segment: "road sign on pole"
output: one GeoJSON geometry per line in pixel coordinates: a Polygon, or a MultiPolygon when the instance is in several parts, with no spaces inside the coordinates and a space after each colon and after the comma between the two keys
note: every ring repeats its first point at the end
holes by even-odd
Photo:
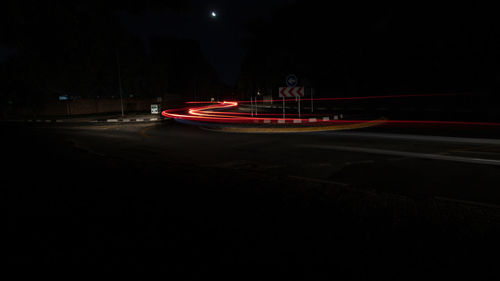
{"type": "Polygon", "coordinates": [[[297,85],[298,81],[297,77],[295,75],[291,74],[286,77],[286,83],[288,87],[295,87],[297,85]]]}
{"type": "Polygon", "coordinates": [[[299,98],[299,119],[300,117],[300,96],[299,98]]]}
{"type": "Polygon", "coordinates": [[[283,96],[283,119],[285,119],[285,99],[283,96]]]}
{"type": "Polygon", "coordinates": [[[159,108],[158,104],[151,104],[151,114],[159,114],[159,108]]]}
{"type": "Polygon", "coordinates": [[[299,97],[303,97],[304,95],[304,87],[280,87],[279,90],[279,97],[288,98],[299,97]]]}
{"type": "Polygon", "coordinates": [[[283,118],[285,118],[285,98],[291,98],[295,97],[298,101],[298,105],[299,117],[300,119],[300,97],[304,97],[304,87],[280,87],[279,90],[279,97],[283,97],[283,118]]]}

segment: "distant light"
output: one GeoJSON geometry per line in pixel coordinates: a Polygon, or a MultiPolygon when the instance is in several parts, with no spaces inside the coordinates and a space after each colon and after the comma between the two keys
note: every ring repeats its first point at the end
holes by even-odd
{"type": "Polygon", "coordinates": [[[215,11],[212,11],[211,14],[211,15],[214,19],[217,15],[215,11]]]}

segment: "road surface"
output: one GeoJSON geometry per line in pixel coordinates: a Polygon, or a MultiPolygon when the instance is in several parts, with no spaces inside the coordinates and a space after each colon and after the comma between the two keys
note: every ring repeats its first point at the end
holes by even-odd
{"type": "Polygon", "coordinates": [[[381,277],[389,279],[420,279],[431,275],[441,277],[489,277],[497,274],[494,266],[499,259],[487,255],[497,253],[500,218],[500,144],[497,139],[484,137],[440,136],[419,133],[418,129],[401,133],[394,129],[373,128],[355,131],[285,134],[245,134],[216,132],[167,120],[161,123],[64,125],[58,124],[9,125],[4,127],[6,175],[21,174],[8,180],[9,231],[16,249],[10,252],[11,261],[18,264],[41,259],[49,263],[92,264],[129,263],[136,267],[152,266],[157,269],[187,272],[188,276],[217,271],[215,265],[230,264],[238,268],[254,264],[271,264],[277,276],[319,276],[358,279],[381,277]]]}
{"type": "Polygon", "coordinates": [[[94,155],[112,158],[116,157],[136,161],[177,163],[190,167],[214,167],[261,173],[268,176],[287,177],[300,177],[305,179],[331,181],[353,186],[408,195],[452,197],[451,198],[500,204],[500,181],[500,139],[422,135],[411,134],[379,133],[375,127],[369,130],[294,134],[242,134],[213,132],[194,126],[187,126],[170,120],[159,125],[151,124],[121,125],[95,125],[71,127],[55,127],[41,129],[50,131],[73,146],[94,155]]]}

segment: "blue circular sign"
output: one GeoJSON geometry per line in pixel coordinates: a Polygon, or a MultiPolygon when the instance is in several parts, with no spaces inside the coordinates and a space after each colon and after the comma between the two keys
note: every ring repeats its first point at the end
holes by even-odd
{"type": "Polygon", "coordinates": [[[297,85],[298,81],[297,77],[296,76],[292,74],[293,75],[288,75],[286,78],[286,83],[288,87],[295,87],[297,85]]]}

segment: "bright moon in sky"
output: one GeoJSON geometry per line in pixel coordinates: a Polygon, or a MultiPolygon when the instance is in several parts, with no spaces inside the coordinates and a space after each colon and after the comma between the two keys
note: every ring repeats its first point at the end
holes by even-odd
{"type": "Polygon", "coordinates": [[[212,11],[211,14],[212,17],[216,17],[217,15],[215,11],[212,11]]]}

